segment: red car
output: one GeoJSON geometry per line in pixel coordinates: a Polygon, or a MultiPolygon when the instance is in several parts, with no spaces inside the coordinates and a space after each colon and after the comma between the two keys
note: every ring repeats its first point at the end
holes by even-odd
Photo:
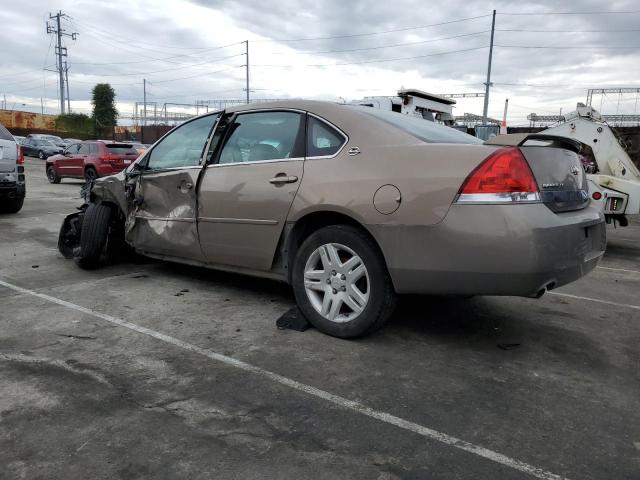
{"type": "Polygon", "coordinates": [[[85,141],[71,145],[65,149],[63,153],[48,158],[46,162],[46,174],[50,183],[59,184],[62,178],[83,178],[87,181],[92,181],[97,178],[118,173],[135,161],[139,155],[136,149],[130,144],[99,140],[95,141],[85,141]]]}

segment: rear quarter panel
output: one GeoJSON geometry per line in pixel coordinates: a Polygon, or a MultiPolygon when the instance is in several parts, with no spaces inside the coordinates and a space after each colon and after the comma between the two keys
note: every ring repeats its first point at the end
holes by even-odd
{"type": "Polygon", "coordinates": [[[411,136],[398,131],[390,132],[379,128],[376,123],[376,129],[358,127],[347,130],[349,141],[338,156],[330,158],[306,159],[303,181],[291,209],[289,220],[295,221],[311,212],[327,210],[343,213],[366,225],[392,224],[399,225],[434,225],[444,218],[460,187],[470,172],[497,148],[483,145],[426,144],[411,136]],[[395,186],[402,192],[399,208],[391,214],[380,213],[374,206],[374,196],[379,187],[390,184],[395,186]],[[358,147],[362,153],[353,156],[347,154],[351,147],[358,147]]]}

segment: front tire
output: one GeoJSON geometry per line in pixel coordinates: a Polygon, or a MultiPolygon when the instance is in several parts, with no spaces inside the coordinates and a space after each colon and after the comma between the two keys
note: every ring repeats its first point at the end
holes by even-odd
{"type": "Polygon", "coordinates": [[[59,177],[55,170],[55,168],[51,165],[47,168],[46,172],[48,181],[52,184],[59,184],[61,181],[61,177],[59,177]]]}
{"type": "Polygon", "coordinates": [[[106,252],[107,240],[113,214],[112,208],[108,206],[100,204],[90,204],[87,209],[83,218],[80,239],[80,245],[73,259],[81,268],[90,270],[98,268],[106,252]]]}
{"type": "Polygon", "coordinates": [[[322,228],[311,234],[302,244],[295,257],[292,275],[293,288],[298,306],[308,320],[319,330],[327,334],[342,338],[350,338],[365,335],[383,326],[391,315],[395,307],[396,295],[382,255],[377,245],[365,232],[348,225],[334,225],[322,228]]]}
{"type": "Polygon", "coordinates": [[[97,171],[92,167],[87,167],[85,171],[85,175],[84,175],[86,183],[87,182],[91,182],[95,181],[98,177],[97,171]]]}

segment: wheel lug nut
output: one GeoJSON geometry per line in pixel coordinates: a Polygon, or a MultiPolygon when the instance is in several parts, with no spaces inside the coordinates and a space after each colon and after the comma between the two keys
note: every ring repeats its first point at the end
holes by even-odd
{"type": "Polygon", "coordinates": [[[330,284],[331,282],[331,280],[327,278],[326,281],[327,284],[330,284]]]}
{"type": "Polygon", "coordinates": [[[335,288],[333,289],[332,290],[333,294],[337,294],[337,290],[335,288]]]}
{"type": "Polygon", "coordinates": [[[345,278],[347,277],[343,274],[341,274],[340,278],[343,280],[347,279],[345,278]]]}
{"type": "Polygon", "coordinates": [[[334,270],[332,270],[331,274],[334,276],[336,276],[336,271],[334,270]]]}
{"type": "Polygon", "coordinates": [[[341,289],[343,292],[346,291],[346,286],[342,286],[341,289]]]}

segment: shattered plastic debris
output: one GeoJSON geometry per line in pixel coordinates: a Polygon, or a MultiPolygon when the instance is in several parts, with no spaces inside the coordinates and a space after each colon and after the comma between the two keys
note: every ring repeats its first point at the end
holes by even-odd
{"type": "Polygon", "coordinates": [[[311,325],[300,310],[296,307],[289,310],[277,319],[276,324],[277,328],[281,330],[288,329],[302,332],[308,329],[311,325]]]}
{"type": "Polygon", "coordinates": [[[499,348],[503,350],[512,350],[517,348],[522,344],[518,343],[502,343],[497,345],[498,347],[499,348]]]}

